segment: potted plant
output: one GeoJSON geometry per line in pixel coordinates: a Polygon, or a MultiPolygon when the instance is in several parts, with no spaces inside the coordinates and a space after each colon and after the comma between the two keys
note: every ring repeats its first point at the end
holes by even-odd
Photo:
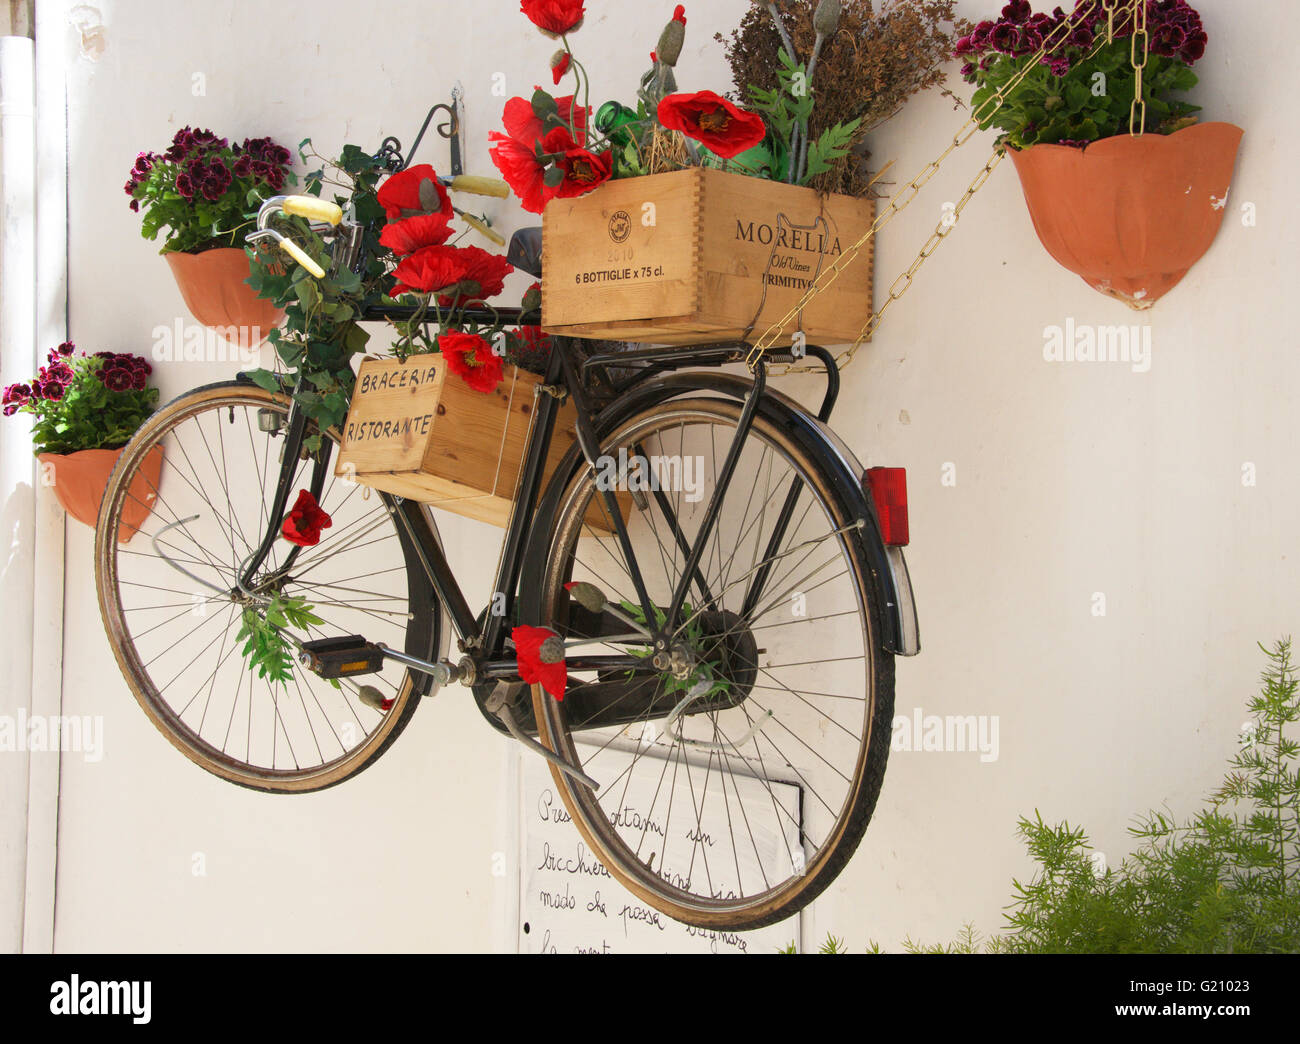
{"type": "MultiPolygon", "coordinates": [[[[761,2],[743,25],[753,35],[755,18],[770,19],[772,49],[766,84],[747,82],[748,108],[711,91],[681,92],[676,71],[688,29],[685,8],[678,4],[653,50],[634,105],[611,100],[592,113],[590,80],[569,42],[581,25],[585,8],[571,0],[525,0],[521,10],[544,33],[563,45],[550,61],[555,85],[573,77],[573,93],[558,98],[539,88],[530,99],[513,98],[504,106],[504,133],[492,133],[492,158],[526,210],[544,214],[543,328],[551,333],[675,344],[741,339],[772,324],[826,344],[854,341],[872,313],[871,251],[864,251],[800,313],[791,313],[811,283],[873,224],[873,201],[823,190],[856,186],[850,153],[861,145],[867,109],[818,123],[816,84],[835,81],[824,76],[826,56],[847,54],[856,41],[835,39],[848,23],[841,0],[783,5],[761,2]],[[791,36],[790,27],[801,29],[802,49],[791,36]]],[[[853,32],[861,27],[868,4],[850,4],[853,32]]],[[[742,57],[732,67],[748,69],[742,57]]]]}
{"type": "MultiPolygon", "coordinates": [[[[10,385],[3,390],[3,414],[8,417],[20,412],[34,416],[33,439],[44,477],[69,515],[93,528],[99,513],[100,501],[122,448],[157,405],[158,390],[147,386],[152,367],[145,358],[125,353],[99,352],[94,355],[76,355],[75,345],[68,341],[48,353],[47,362],[31,380],[10,385]]],[[[163,457],[160,447],[151,453],[130,488],[130,499],[124,510],[117,539],[124,544],[132,538],[149,515],[157,495],[163,457]]]]}
{"type": "Polygon", "coordinates": [[[1204,55],[1208,38],[1198,13],[1183,0],[1115,0],[1109,9],[1101,0],[1079,0],[1073,12],[1034,13],[1028,0],[1014,0],[1003,8],[1000,19],[982,22],[958,44],[965,78],[977,87],[972,101],[977,110],[1000,93],[1004,101],[981,121],[982,126],[998,128],[1016,166],[1037,234],[1053,258],[1100,291],[1142,311],[1172,289],[1210,246],[1221,223],[1243,130],[1227,123],[1197,123],[1197,108],[1180,97],[1198,83],[1192,68],[1204,55]]]}
{"type": "Polygon", "coordinates": [[[756,91],[771,92],[780,87],[781,53],[788,38],[797,54],[818,54],[816,70],[820,82],[834,87],[819,94],[809,118],[809,136],[814,139],[838,124],[853,126],[849,150],[826,171],[811,178],[808,185],[826,192],[855,196],[870,194],[884,166],[871,170],[870,134],[900,112],[909,98],[924,90],[936,88],[946,95],[944,66],[952,57],[956,42],[974,28],[955,14],[956,0],[842,0],[838,31],[824,39],[818,50],[818,0],[786,0],[778,5],[780,27],[768,3],[752,3],[733,32],[715,35],[715,40],[723,45],[735,89],[728,97],[742,103],[756,91]]]}
{"type": "Polygon", "coordinates": [[[284,313],[247,286],[251,268],[243,244],[261,202],[297,181],[289,166],[291,153],[269,138],[245,139],[242,144],[231,144],[207,130],[185,127],[176,134],[164,153],[139,153],[125,187],[132,211],[143,212],[142,235],[152,241],[166,228],[166,238],[161,252],[166,259],[188,308],[197,321],[249,351],[261,344],[281,320],[284,313]]]}

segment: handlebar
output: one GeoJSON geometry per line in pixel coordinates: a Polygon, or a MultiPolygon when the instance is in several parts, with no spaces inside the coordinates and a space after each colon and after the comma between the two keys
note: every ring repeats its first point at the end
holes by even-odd
{"type": "Polygon", "coordinates": [[[509,197],[511,191],[509,185],[501,179],[480,176],[466,175],[440,179],[444,185],[453,191],[504,199],[509,197]]]}
{"type": "MultiPolygon", "coordinates": [[[[323,279],[326,275],[325,269],[299,246],[280,232],[270,227],[271,220],[278,214],[301,217],[310,221],[314,232],[327,233],[344,223],[344,211],[339,205],[313,196],[303,195],[274,196],[264,202],[259,211],[256,230],[245,238],[249,244],[269,239],[314,278],[323,279]]],[[[453,191],[497,198],[507,198],[511,191],[504,180],[481,176],[461,175],[439,178],[440,182],[453,191]]],[[[505,246],[505,239],[474,216],[458,211],[461,218],[471,227],[499,246],[505,246]]]]}
{"type": "Polygon", "coordinates": [[[283,198],[280,208],[284,213],[335,226],[339,225],[343,218],[343,209],[336,204],[316,197],[303,195],[294,195],[283,198]]]}

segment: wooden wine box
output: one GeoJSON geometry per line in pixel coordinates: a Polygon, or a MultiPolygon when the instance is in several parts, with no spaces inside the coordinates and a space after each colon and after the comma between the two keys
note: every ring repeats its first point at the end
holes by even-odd
{"type": "MultiPolygon", "coordinates": [[[[814,190],[712,169],[694,169],[608,182],[583,198],[551,200],[543,214],[543,328],[552,334],[675,345],[758,338],[799,304],[812,282],[868,231],[876,214],[873,200],[819,193],[814,190]]],[[[873,310],[873,240],[781,330],[787,336],[801,329],[810,343],[829,345],[855,342],[873,310]]]]}
{"type": "MultiPolygon", "coordinates": [[[[450,373],[438,353],[398,359],[370,360],[361,363],[335,472],[364,485],[502,527],[508,522],[537,401],[535,390],[542,378],[508,365],[501,385],[490,395],[473,390],[458,376],[450,373]]],[[[559,411],[545,469],[547,480],[576,439],[576,411],[568,402],[559,411]]],[[[597,521],[604,515],[594,503],[587,520],[602,531],[612,528],[597,521]]]]}

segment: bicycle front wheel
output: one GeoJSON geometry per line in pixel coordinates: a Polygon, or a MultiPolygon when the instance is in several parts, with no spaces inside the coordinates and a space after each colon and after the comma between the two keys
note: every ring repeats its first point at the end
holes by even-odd
{"type": "MultiPolygon", "coordinates": [[[[247,611],[264,616],[267,595],[304,599],[320,624],[307,624],[302,641],[358,635],[428,659],[435,654],[441,625],[436,599],[412,555],[408,537],[379,495],[330,474],[318,502],[333,519],[316,546],[303,549],[290,561],[293,546],[278,537],[264,565],[246,590],[240,586],[241,569],[275,521],[270,518],[291,401],[255,386],[232,382],[195,390],[153,414],[124,450],[104,496],[96,537],[96,579],[101,612],[114,653],[132,692],[151,720],[180,751],[207,771],[245,787],[272,792],[307,792],[335,785],[373,763],[401,733],[417,706],[424,683],[401,666],[387,660],[381,673],[340,680],[337,686],[302,667],[293,655],[289,679],[273,680],[248,667],[240,631],[247,611]],[[127,544],[118,543],[120,522],[133,504],[153,510],[140,532],[127,544]],[[162,454],[161,480],[151,478],[148,463],[162,454]]],[[[309,454],[297,463],[290,498],[310,485],[315,460],[309,454]]]]}
{"type": "Polygon", "coordinates": [[[562,703],[534,686],[534,709],[544,743],[601,785],[595,792],[553,768],[551,773],[577,827],[612,875],[649,905],[687,924],[728,930],[752,929],[784,919],[812,901],[840,872],[861,840],[879,793],[887,758],[893,702],[893,657],[882,642],[883,599],[861,544],[858,508],[839,490],[825,461],[760,416],[747,437],[672,637],[672,669],[657,669],[648,640],[629,632],[628,618],[644,624],[634,577],[640,577],[656,613],[666,612],[695,544],[741,415],[738,403],[684,398],[652,408],[620,426],[602,445],[602,463],[619,470],[632,552],[630,561],[617,538],[588,524],[598,511],[613,529],[601,492],[612,470],[580,469],[563,496],[544,574],[542,623],[565,638],[573,666],[562,703]],[[584,610],[568,589],[576,581],[590,582],[604,592],[615,612],[584,610]],[[632,669],[580,669],[621,653],[632,669]]]}

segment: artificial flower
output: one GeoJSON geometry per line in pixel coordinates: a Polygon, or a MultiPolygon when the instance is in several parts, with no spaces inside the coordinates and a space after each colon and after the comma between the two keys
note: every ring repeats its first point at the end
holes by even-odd
{"type": "Polygon", "coordinates": [[[564,172],[564,179],[553,190],[554,197],[571,198],[584,195],[612,177],[612,156],[610,152],[594,153],[582,147],[573,147],[566,150],[556,163],[564,172]]]}
{"type": "Polygon", "coordinates": [[[393,273],[396,283],[392,291],[393,298],[408,293],[436,293],[460,283],[466,273],[466,263],[459,248],[441,245],[423,248],[403,259],[397,266],[393,273]]]}
{"type": "Polygon", "coordinates": [[[438,339],[438,345],[449,370],[459,376],[474,390],[485,394],[493,392],[501,382],[504,368],[502,359],[494,353],[486,340],[479,335],[454,331],[441,335],[438,339]]]}
{"type": "Polygon", "coordinates": [[[544,183],[545,167],[539,162],[534,150],[513,138],[492,131],[488,136],[492,146],[489,152],[491,159],[526,211],[541,214],[548,199],[547,188],[544,183]]]}
{"type": "Polygon", "coordinates": [[[552,36],[562,36],[579,28],[584,20],[585,10],[582,0],[522,0],[521,12],[543,32],[552,36]]]}
{"type": "Polygon", "coordinates": [[[450,218],[453,212],[450,196],[440,183],[433,167],[426,163],[392,174],[378,190],[377,200],[384,207],[388,220],[393,221],[419,214],[440,213],[450,218]],[[423,186],[427,181],[432,186],[426,190],[423,186]]]}
{"type": "Polygon", "coordinates": [[[451,237],[452,233],[447,215],[439,213],[435,214],[422,214],[388,223],[381,233],[380,243],[400,257],[408,256],[426,247],[441,245],[451,237]]]}
{"type": "Polygon", "coordinates": [[[705,90],[690,94],[676,94],[665,97],[660,103],[657,113],[660,124],[670,130],[676,130],[702,143],[712,152],[724,158],[731,158],[761,143],[766,135],[766,124],[758,114],[741,110],[728,100],[712,91],[705,90]]]}
{"type": "Polygon", "coordinates": [[[558,86],[562,79],[567,73],[571,67],[572,63],[572,59],[569,52],[561,50],[556,52],[552,58],[550,63],[554,84],[558,86]]]}
{"type": "Polygon", "coordinates": [[[514,267],[502,256],[473,246],[457,248],[461,269],[460,277],[455,283],[445,285],[438,301],[442,307],[457,307],[467,303],[484,301],[500,294],[504,289],[504,279],[514,271],[514,267]]]}
{"type": "Polygon", "coordinates": [[[567,687],[567,670],[562,639],[549,629],[527,626],[515,627],[512,632],[520,678],[527,684],[539,684],[558,701],[562,701],[567,687]]]}
{"type": "Polygon", "coordinates": [[[332,519],[329,514],[322,510],[309,490],[301,490],[293,508],[283,522],[281,533],[284,539],[293,544],[304,547],[316,546],[321,539],[321,530],[332,527],[332,519]]]}
{"type": "MultiPolygon", "coordinates": [[[[503,110],[502,123],[509,137],[531,149],[554,129],[554,125],[548,126],[536,113],[531,102],[527,99],[517,97],[509,100],[503,110]]],[[[572,129],[577,144],[585,144],[586,130],[591,110],[575,103],[574,96],[555,98],[557,120],[563,127],[572,129]]]]}

